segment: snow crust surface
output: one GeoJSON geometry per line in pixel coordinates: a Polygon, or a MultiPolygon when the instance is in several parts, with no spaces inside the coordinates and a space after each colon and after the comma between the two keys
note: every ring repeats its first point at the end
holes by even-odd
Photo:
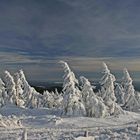
{"type": "Polygon", "coordinates": [[[1,114],[5,116],[0,116],[0,138],[1,140],[5,139],[22,139],[26,130],[27,135],[27,139],[37,140],[38,139],[52,139],[56,140],[61,139],[84,139],[85,132],[88,131],[89,139],[92,138],[106,139],[110,139],[112,137],[120,138],[122,137],[131,138],[133,139],[140,138],[140,132],[137,126],[140,122],[140,114],[138,113],[127,112],[125,115],[112,116],[105,118],[100,118],[78,117],[60,117],[59,111],[54,109],[43,109],[45,108],[39,109],[30,109],[20,108],[15,106],[9,105],[6,106],[0,109],[1,114]]]}

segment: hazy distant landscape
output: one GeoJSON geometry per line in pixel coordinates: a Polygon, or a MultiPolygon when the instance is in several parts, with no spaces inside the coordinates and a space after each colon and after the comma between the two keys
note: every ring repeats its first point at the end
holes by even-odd
{"type": "MultiPolygon", "coordinates": [[[[59,92],[63,91],[62,90],[62,87],[63,83],[61,82],[35,82],[31,81],[29,82],[38,92],[42,93],[46,90],[51,91],[55,91],[56,87],[59,92]]],[[[133,84],[136,91],[140,91],[140,81],[133,81],[133,84]]],[[[92,82],[91,80],[92,85],[96,85],[98,88],[98,84],[99,85],[97,81],[95,82],[96,81],[92,82]]]]}

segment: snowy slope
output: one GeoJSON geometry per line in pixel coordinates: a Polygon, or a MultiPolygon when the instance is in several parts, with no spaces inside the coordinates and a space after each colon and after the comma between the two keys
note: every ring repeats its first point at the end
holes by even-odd
{"type": "MultiPolygon", "coordinates": [[[[24,131],[26,128],[28,140],[29,139],[34,139],[32,140],[43,139],[51,139],[51,137],[54,139],[64,139],[68,138],[73,139],[80,136],[84,136],[85,131],[88,131],[90,136],[101,137],[105,139],[106,139],[115,134],[116,137],[135,137],[133,138],[139,137],[140,139],[140,134],[137,130],[137,124],[140,123],[140,114],[137,113],[127,112],[126,115],[120,115],[115,117],[101,118],[76,117],[69,117],[71,118],[65,117],[61,118],[59,113],[60,112],[55,110],[49,109],[29,109],[17,108],[19,107],[9,105],[4,107],[0,109],[0,112],[8,118],[11,118],[11,114],[14,119],[11,119],[11,125],[0,127],[0,140],[7,139],[21,139],[24,131]],[[12,123],[12,120],[19,120],[20,124],[12,123]]],[[[7,118],[5,117],[3,118],[1,117],[0,121],[1,121],[7,118]]]]}
{"type": "MultiPolygon", "coordinates": [[[[0,94],[1,98],[0,107],[0,140],[65,140],[94,139],[98,140],[121,139],[140,139],[140,132],[139,128],[140,120],[140,113],[128,112],[122,109],[119,104],[116,103],[115,90],[114,84],[115,80],[115,77],[110,71],[105,63],[103,63],[103,76],[100,82],[101,86],[101,90],[95,94],[92,86],[88,80],[84,77],[81,78],[82,85],[79,85],[78,79],[76,79],[75,75],[71,70],[66,62],[62,62],[64,69],[64,77],[63,88],[62,93],[58,93],[57,90],[55,92],[51,92],[45,91],[43,95],[39,94],[36,90],[29,85],[22,70],[19,71],[16,76],[11,76],[7,70],[5,73],[5,85],[1,82],[1,90],[0,94]]],[[[127,76],[128,82],[123,83],[130,83],[126,85],[128,90],[132,95],[128,97],[125,102],[129,108],[129,112],[134,107],[134,109],[139,106],[140,102],[136,98],[140,99],[140,93],[135,94],[131,79],[127,76]]],[[[125,86],[122,86],[123,89],[125,86]]]]}

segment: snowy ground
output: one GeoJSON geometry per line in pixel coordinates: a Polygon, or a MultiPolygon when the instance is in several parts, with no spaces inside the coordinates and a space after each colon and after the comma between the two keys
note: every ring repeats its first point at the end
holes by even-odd
{"type": "Polygon", "coordinates": [[[126,115],[122,115],[114,117],[110,117],[102,119],[95,118],[79,117],[75,117],[67,118],[65,117],[61,118],[59,113],[55,110],[43,109],[24,109],[18,108],[14,106],[6,106],[2,108],[1,107],[0,111],[3,116],[0,116],[0,140],[18,140],[22,139],[23,132],[27,130],[27,139],[30,140],[70,140],[77,139],[75,140],[83,139],[84,135],[85,135],[85,131],[88,131],[88,135],[91,136],[86,140],[90,139],[94,139],[93,138],[101,140],[110,139],[140,139],[140,133],[137,128],[137,124],[140,124],[140,114],[137,113],[127,112],[126,115]]]}

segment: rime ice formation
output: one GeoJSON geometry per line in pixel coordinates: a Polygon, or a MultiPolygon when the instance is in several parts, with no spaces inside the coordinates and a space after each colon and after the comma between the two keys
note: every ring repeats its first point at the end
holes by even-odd
{"type": "Polygon", "coordinates": [[[124,97],[124,103],[125,101],[124,108],[126,108],[127,110],[131,110],[130,111],[136,108],[139,108],[140,106],[140,105],[136,97],[134,87],[132,83],[132,79],[129,74],[128,70],[125,68],[123,71],[124,75],[122,81],[122,85],[124,89],[124,94],[125,92],[124,97]]]}
{"type": "Polygon", "coordinates": [[[14,76],[15,81],[15,85],[17,100],[17,105],[21,107],[24,107],[24,103],[26,102],[24,102],[23,91],[22,86],[22,82],[20,78],[19,73],[15,73],[14,76]]]}
{"type": "Polygon", "coordinates": [[[63,88],[63,95],[64,93],[63,98],[63,114],[69,116],[85,116],[86,114],[85,108],[83,103],[81,93],[77,85],[78,85],[78,81],[66,62],[62,61],[59,62],[63,65],[64,70],[64,74],[65,72],[63,79],[64,77],[63,88]]]}
{"type": "Polygon", "coordinates": [[[41,106],[42,102],[41,104],[42,100],[42,95],[35,90],[34,88],[29,85],[26,79],[23,71],[21,69],[19,72],[19,76],[22,83],[23,92],[22,94],[22,98],[23,98],[25,103],[24,104],[25,107],[34,108],[39,108],[37,107],[41,106]]]}
{"type": "Polygon", "coordinates": [[[115,94],[117,101],[115,101],[119,104],[123,105],[124,103],[124,93],[125,95],[124,90],[121,84],[117,83],[115,83],[115,94]]]}
{"type": "Polygon", "coordinates": [[[5,73],[4,80],[7,94],[7,102],[9,102],[9,103],[17,105],[17,98],[15,84],[14,79],[8,71],[5,71],[4,75],[5,73]]]}
{"type": "Polygon", "coordinates": [[[87,78],[86,78],[82,76],[80,78],[82,83],[81,90],[82,95],[86,110],[87,116],[90,117],[105,117],[107,114],[107,110],[105,109],[107,109],[101,97],[96,96],[93,90],[93,88],[87,78]]]}
{"type": "Polygon", "coordinates": [[[100,95],[104,101],[105,105],[109,108],[107,109],[109,114],[109,115],[113,115],[123,113],[123,111],[119,105],[117,105],[116,100],[115,94],[114,91],[114,84],[115,80],[116,80],[114,75],[112,74],[111,73],[106,64],[104,62],[103,65],[103,71],[102,69],[103,77],[101,78],[100,85],[101,83],[101,88],[100,95]]]}
{"type": "Polygon", "coordinates": [[[7,96],[5,89],[5,84],[0,77],[0,107],[4,106],[6,104],[6,100],[7,96]]]}

